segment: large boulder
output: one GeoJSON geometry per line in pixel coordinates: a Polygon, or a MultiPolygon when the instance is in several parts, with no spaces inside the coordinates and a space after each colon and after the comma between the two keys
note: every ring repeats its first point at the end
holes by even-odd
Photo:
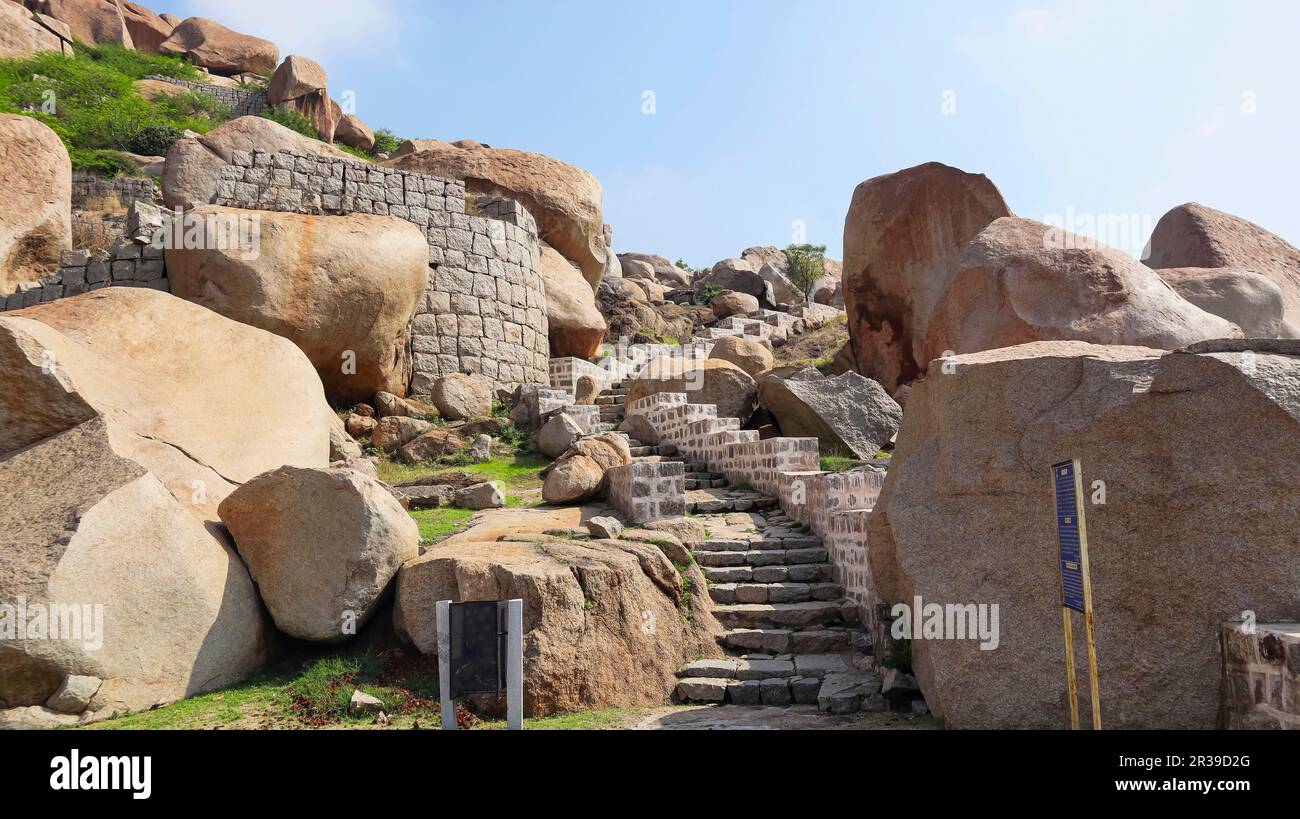
{"type": "Polygon", "coordinates": [[[274,43],[260,38],[235,32],[210,19],[192,17],[184,20],[158,48],[159,53],[186,56],[195,64],[218,74],[230,76],[243,73],[250,73],[271,76],[279,63],[279,49],[274,43]]]}
{"type": "Polygon", "coordinates": [[[847,372],[835,377],[824,377],[811,367],[784,379],[772,373],[759,380],[759,405],[775,416],[783,435],[790,437],[817,437],[821,454],[854,456],[861,459],[872,459],[896,434],[903,415],[902,409],[878,383],[853,372],[847,372]]]}
{"type": "Polygon", "coordinates": [[[338,122],[342,115],[336,103],[331,100],[327,88],[327,74],[320,64],[309,58],[297,55],[289,55],[277,69],[271,79],[267,92],[269,102],[273,105],[297,112],[310,121],[323,142],[333,143],[338,122]]]}
{"type": "Polygon", "coordinates": [[[591,499],[605,490],[605,474],[610,469],[632,463],[628,440],[617,433],[603,433],[579,438],[547,469],[542,492],[545,502],[555,504],[569,504],[591,499]]]}
{"type": "Polygon", "coordinates": [[[690,403],[716,405],[718,417],[738,417],[743,423],[752,413],[758,388],[753,378],[742,369],[729,361],[721,359],[685,359],[665,355],[646,364],[629,387],[625,402],[629,408],[642,398],[659,393],[685,393],[690,403]]]}
{"type": "Polygon", "coordinates": [[[1000,193],[988,178],[937,163],[929,163],[864,181],[854,191],[844,228],[843,296],[849,324],[852,352],[860,373],[881,383],[889,391],[915,379],[925,367],[924,347],[930,313],[949,283],[962,248],[997,218],[1012,215],[1000,193]]]}
{"type": "Polygon", "coordinates": [[[737,258],[720,260],[705,274],[694,279],[692,286],[697,296],[710,286],[724,291],[729,290],[751,296],[760,301],[766,300],[770,287],[751,262],[737,258]]]}
{"type": "Polygon", "coordinates": [[[26,0],[25,5],[30,9],[54,19],[64,24],[73,38],[86,45],[119,45],[129,49],[134,48],[133,40],[123,13],[123,8],[114,0],[26,0]]]}
{"type": "Polygon", "coordinates": [[[746,372],[751,378],[758,379],[761,375],[774,367],[774,358],[770,349],[765,345],[755,340],[737,336],[718,338],[709,354],[709,359],[718,359],[730,362],[746,372]]]}
{"type": "MultiPolygon", "coordinates": [[[[981,650],[979,639],[913,640],[912,663],[929,707],[954,728],[1061,728],[1068,724],[1066,681],[1062,668],[1061,602],[1050,466],[1072,457],[1082,462],[1104,725],[1113,728],[1215,728],[1219,711],[1220,625],[1249,611],[1261,622],[1295,620],[1295,585],[1278,579],[1300,576],[1295,524],[1300,515],[1300,343],[1275,340],[1268,350],[1249,340],[1198,344],[1199,354],[1070,342],[1039,342],[932,362],[928,377],[913,385],[892,462],[866,536],[871,578],[879,603],[999,604],[999,640],[995,650],[981,650]],[[1216,448],[1207,462],[1206,430],[1232,430],[1232,446],[1216,448]]],[[[1086,668],[1084,641],[1076,638],[1076,668],[1086,668]]]]}
{"type": "Polygon", "coordinates": [[[428,281],[427,244],[421,229],[403,219],[378,215],[317,216],[275,212],[241,211],[209,205],[192,210],[194,222],[219,231],[226,220],[253,215],[260,220],[259,252],[255,254],[214,240],[167,249],[166,258],[172,293],[237,321],[281,335],[297,344],[315,365],[330,399],[349,404],[369,400],[378,390],[404,396],[410,379],[409,326],[428,281]]]}
{"type": "Polygon", "coordinates": [[[1292,338],[1300,336],[1300,329],[1285,320],[1285,293],[1275,282],[1262,274],[1232,268],[1164,268],[1155,272],[1182,297],[1202,310],[1230,321],[1241,329],[1247,338],[1292,338]]]}
{"type": "Polygon", "coordinates": [[[374,149],[376,139],[373,131],[364,121],[352,114],[345,114],[338,120],[334,135],[335,141],[360,151],[368,153],[374,149]]]}
{"type": "Polygon", "coordinates": [[[437,654],[436,600],[456,601],[522,599],[524,614],[524,714],[533,716],[598,708],[661,705],[668,700],[676,684],[675,672],[684,661],[720,654],[715,641],[721,631],[703,594],[683,594],[687,587],[705,589],[705,580],[697,566],[689,565],[680,573],[657,545],[619,540],[580,543],[537,533],[506,541],[453,540],[404,565],[398,578],[394,617],[398,633],[406,636],[425,654],[437,654]]]}
{"type": "Polygon", "coordinates": [[[385,486],[353,469],[318,469],[287,466],[262,474],[238,488],[221,503],[219,512],[279,631],[294,637],[317,642],[339,642],[354,636],[374,612],[390,582],[404,562],[418,556],[419,528],[385,486]]]}
{"type": "Polygon", "coordinates": [[[270,153],[285,151],[298,155],[312,155],[343,159],[352,158],[349,154],[333,146],[291,130],[261,116],[245,116],[230,121],[201,136],[178,140],[168,152],[162,182],[163,195],[168,206],[188,208],[211,203],[215,198],[222,168],[233,162],[233,152],[258,150],[270,153]]]}
{"type": "Polygon", "coordinates": [[[38,280],[58,269],[60,253],[71,246],[71,163],[63,142],[48,126],[30,117],[0,113],[0,298],[12,294],[19,283],[38,280]]]}
{"type": "Polygon", "coordinates": [[[1240,330],[1227,321],[1204,311],[1177,295],[1155,272],[1120,251],[1033,220],[1006,216],[993,222],[964,248],[948,286],[933,309],[927,328],[926,359],[931,360],[951,351],[966,353],[1036,341],[1067,340],[1173,349],[1204,339],[1240,336],[1240,330]]]}
{"type": "Polygon", "coordinates": [[[0,600],[35,603],[103,603],[102,649],[67,640],[0,641],[0,698],[10,706],[41,704],[68,675],[96,676],[105,681],[91,708],[147,708],[159,700],[185,696],[228,684],[255,670],[265,658],[267,638],[255,587],[221,530],[217,507],[238,485],[279,466],[326,467],[332,413],[311,363],[288,340],[232,321],[183,300],[146,288],[108,288],[0,316],[0,486],[0,600]]]}
{"type": "Polygon", "coordinates": [[[122,0],[121,9],[124,23],[134,46],[138,51],[153,54],[159,53],[160,46],[173,34],[177,24],[143,6],[128,0],[122,0]]]}
{"type": "Polygon", "coordinates": [[[0,6],[0,60],[25,60],[43,51],[60,51],[71,54],[71,48],[66,46],[71,39],[70,28],[63,22],[47,17],[43,17],[14,2],[2,2],[0,6]]]}
{"type": "Polygon", "coordinates": [[[724,290],[710,300],[709,305],[715,318],[722,319],[737,315],[743,317],[756,312],[760,309],[760,303],[758,299],[746,293],[728,290],[724,290]]]}
{"type": "Polygon", "coordinates": [[[607,265],[608,248],[603,221],[603,192],[599,181],[587,171],[545,155],[510,149],[491,148],[469,140],[448,144],[435,139],[404,142],[386,164],[396,168],[465,180],[467,191],[507,197],[521,202],[536,220],[541,239],[578,266],[587,282],[594,288],[600,281],[607,265]]]}
{"type": "Polygon", "coordinates": [[[628,262],[648,265],[653,272],[655,279],[666,286],[675,287],[688,287],[691,282],[691,274],[677,266],[664,257],[652,254],[632,253],[618,254],[618,258],[626,270],[628,262]]]}
{"type": "Polygon", "coordinates": [[[1267,277],[1282,289],[1285,307],[1284,319],[1291,327],[1300,328],[1300,250],[1279,237],[1244,219],[1197,203],[1186,203],[1171,210],[1159,220],[1150,239],[1145,261],[1151,268],[1226,268],[1251,271],[1267,277]]]}
{"type": "Polygon", "coordinates": [[[459,373],[453,373],[435,380],[431,388],[431,402],[437,409],[441,416],[449,420],[465,420],[487,415],[491,412],[493,396],[490,385],[481,378],[471,375],[459,373]]]}
{"type": "Polygon", "coordinates": [[[594,291],[579,269],[547,244],[541,243],[538,270],[544,281],[546,299],[550,352],[552,357],[571,356],[586,359],[596,355],[605,336],[606,322],[596,306],[594,291]]]}

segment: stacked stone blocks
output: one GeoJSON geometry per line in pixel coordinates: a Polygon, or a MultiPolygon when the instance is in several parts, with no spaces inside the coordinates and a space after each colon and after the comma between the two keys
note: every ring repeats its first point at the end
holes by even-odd
{"type": "Polygon", "coordinates": [[[226,207],[320,215],[363,213],[396,217],[417,225],[427,238],[431,268],[428,287],[412,323],[413,395],[427,395],[435,379],[454,373],[478,374],[498,388],[510,389],[522,383],[548,383],[549,346],[544,283],[537,269],[539,249],[536,221],[520,203],[498,197],[474,198],[471,214],[467,212],[465,182],[383,167],[359,160],[254,151],[234,151],[231,163],[223,168],[214,203],[226,207]]]}
{"type": "Polygon", "coordinates": [[[684,516],[686,512],[684,488],[685,484],[684,464],[678,462],[637,461],[629,464],[612,468],[607,472],[609,502],[618,509],[626,522],[639,525],[667,518],[684,516]]]}
{"type": "Polygon", "coordinates": [[[268,95],[264,90],[252,89],[239,89],[191,81],[187,81],[160,75],[149,75],[146,79],[165,82],[181,88],[202,94],[216,101],[230,110],[232,116],[236,117],[260,114],[269,104],[268,95]]]}
{"type": "Polygon", "coordinates": [[[110,286],[124,286],[145,287],[170,292],[162,249],[151,245],[144,245],[122,240],[107,250],[79,250],[62,252],[59,270],[35,282],[20,283],[16,291],[0,302],[0,310],[10,311],[81,294],[110,286]]]}

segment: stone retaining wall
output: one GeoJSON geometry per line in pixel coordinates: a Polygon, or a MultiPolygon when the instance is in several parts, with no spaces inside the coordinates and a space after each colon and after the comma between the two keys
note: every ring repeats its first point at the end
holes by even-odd
{"type": "Polygon", "coordinates": [[[430,281],[412,324],[413,375],[410,394],[427,397],[435,379],[456,372],[479,374],[497,388],[511,389],[523,383],[548,383],[549,342],[544,283],[536,268],[539,257],[538,231],[532,215],[519,203],[495,196],[476,199],[474,214],[466,213],[465,182],[392,169],[359,160],[277,153],[234,151],[232,164],[223,168],[214,204],[230,207],[321,215],[364,213],[393,216],[415,224],[424,232],[429,245],[430,281]]]}
{"type": "Polygon", "coordinates": [[[160,81],[203,94],[211,98],[230,109],[232,116],[237,117],[249,115],[259,115],[270,104],[265,90],[237,89],[203,83],[182,80],[159,75],[148,75],[146,79],[160,81]]]}
{"type": "Polygon", "coordinates": [[[0,303],[0,310],[9,311],[80,294],[109,286],[125,286],[148,287],[170,293],[162,249],[147,245],[121,242],[108,251],[65,251],[61,257],[61,265],[58,271],[36,282],[20,283],[16,291],[0,303]]]}
{"type": "Polygon", "coordinates": [[[73,174],[72,189],[72,210],[115,210],[120,209],[112,203],[120,203],[120,208],[129,208],[134,201],[154,202],[160,200],[160,193],[153,179],[128,177],[106,178],[89,173],[79,172],[73,174]]]}
{"type": "Polygon", "coordinates": [[[660,462],[644,461],[611,468],[606,473],[608,482],[607,501],[618,510],[626,523],[640,525],[662,519],[682,516],[686,514],[684,465],[679,462],[660,462]]]}

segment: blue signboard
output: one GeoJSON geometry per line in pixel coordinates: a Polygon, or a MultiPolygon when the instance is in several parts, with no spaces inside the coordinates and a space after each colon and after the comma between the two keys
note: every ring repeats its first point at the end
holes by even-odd
{"type": "Polygon", "coordinates": [[[1052,466],[1058,535],[1062,601],[1063,606],[1081,612],[1085,612],[1084,575],[1081,536],[1080,506],[1076,478],[1076,465],[1071,461],[1052,466]]]}

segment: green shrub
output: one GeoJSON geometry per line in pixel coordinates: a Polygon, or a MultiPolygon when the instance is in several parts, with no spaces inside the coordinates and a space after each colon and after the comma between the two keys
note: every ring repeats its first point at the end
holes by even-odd
{"type": "Polygon", "coordinates": [[[383,153],[392,154],[406,140],[396,135],[388,129],[380,129],[375,132],[375,144],[372,150],[373,154],[383,153]]]}
{"type": "Polygon", "coordinates": [[[696,295],[696,304],[707,305],[717,296],[722,292],[722,288],[718,285],[713,283],[706,283],[700,289],[696,295]]]}
{"type": "Polygon", "coordinates": [[[133,80],[142,79],[150,75],[164,76],[187,81],[201,81],[205,78],[194,66],[177,57],[147,54],[139,51],[127,49],[119,45],[83,46],[79,44],[75,47],[77,56],[133,80]]]}
{"type": "Polygon", "coordinates": [[[319,135],[310,119],[303,115],[290,109],[273,106],[263,109],[260,115],[296,132],[314,139],[319,139],[319,135]]]}
{"type": "Polygon", "coordinates": [[[133,153],[145,156],[164,156],[174,143],[183,137],[182,131],[170,125],[164,124],[146,126],[135,132],[128,140],[128,150],[133,153]]]}
{"type": "Polygon", "coordinates": [[[72,164],[76,169],[95,173],[101,176],[110,177],[138,174],[140,166],[128,157],[116,151],[73,148],[68,151],[72,164]]]}
{"type": "Polygon", "coordinates": [[[789,265],[788,279],[803,294],[805,304],[810,301],[817,282],[825,276],[825,245],[800,244],[787,247],[784,252],[789,265]]]}

